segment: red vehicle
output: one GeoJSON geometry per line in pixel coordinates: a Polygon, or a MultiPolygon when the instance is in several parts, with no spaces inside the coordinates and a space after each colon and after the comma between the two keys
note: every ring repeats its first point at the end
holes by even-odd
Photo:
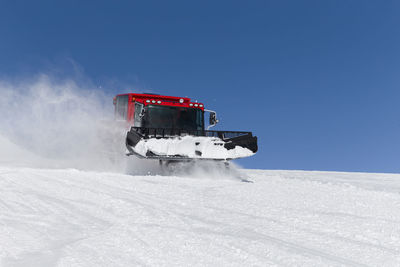
{"type": "Polygon", "coordinates": [[[165,96],[153,94],[138,94],[130,93],[117,95],[114,99],[115,111],[115,119],[125,121],[130,128],[126,138],[126,146],[130,155],[135,155],[142,158],[165,160],[189,160],[193,159],[226,160],[250,156],[257,152],[257,137],[253,136],[251,132],[223,131],[212,131],[208,129],[218,123],[216,112],[205,109],[204,104],[191,101],[191,98],[181,97],[165,96]],[[209,112],[208,127],[205,126],[204,116],[205,112],[209,112]]]}

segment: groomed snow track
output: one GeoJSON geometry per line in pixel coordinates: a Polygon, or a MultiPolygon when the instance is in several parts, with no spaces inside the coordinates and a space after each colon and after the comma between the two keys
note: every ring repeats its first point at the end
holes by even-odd
{"type": "Polygon", "coordinates": [[[242,183],[234,179],[210,177],[199,178],[168,176],[136,176],[110,173],[86,172],[73,169],[53,170],[12,167],[0,167],[0,266],[242,266],[400,266],[400,175],[352,173],[248,170],[248,174],[255,183],[242,183]]]}

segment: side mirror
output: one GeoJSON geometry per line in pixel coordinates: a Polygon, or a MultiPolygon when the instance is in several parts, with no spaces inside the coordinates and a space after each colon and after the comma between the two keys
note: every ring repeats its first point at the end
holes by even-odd
{"type": "Polygon", "coordinates": [[[145,109],[143,108],[140,113],[140,115],[139,113],[140,118],[144,117],[145,113],[145,109]]]}
{"type": "Polygon", "coordinates": [[[209,123],[211,127],[216,125],[219,121],[216,116],[216,113],[214,112],[210,112],[209,123]]]}

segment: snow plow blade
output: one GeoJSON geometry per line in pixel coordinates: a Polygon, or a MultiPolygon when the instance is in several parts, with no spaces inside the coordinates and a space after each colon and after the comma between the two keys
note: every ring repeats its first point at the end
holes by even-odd
{"type": "Polygon", "coordinates": [[[140,158],[167,160],[190,160],[194,159],[211,160],[229,160],[251,156],[255,154],[258,150],[257,141],[257,137],[250,132],[220,131],[175,129],[163,128],[132,127],[127,134],[126,141],[126,146],[129,152],[128,155],[134,155],[140,158]]]}

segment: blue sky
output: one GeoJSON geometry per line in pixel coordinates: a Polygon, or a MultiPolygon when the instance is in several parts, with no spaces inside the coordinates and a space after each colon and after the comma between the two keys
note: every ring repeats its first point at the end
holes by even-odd
{"type": "Polygon", "coordinates": [[[391,172],[400,172],[400,74],[400,2],[395,1],[36,1],[1,0],[0,5],[0,76],[17,78],[42,72],[50,72],[68,76],[77,65],[84,77],[108,92],[117,93],[129,90],[150,91],[168,95],[188,96],[205,103],[207,107],[218,111],[221,119],[218,129],[253,131],[259,138],[259,153],[254,157],[238,161],[241,165],[251,168],[391,172]]]}

